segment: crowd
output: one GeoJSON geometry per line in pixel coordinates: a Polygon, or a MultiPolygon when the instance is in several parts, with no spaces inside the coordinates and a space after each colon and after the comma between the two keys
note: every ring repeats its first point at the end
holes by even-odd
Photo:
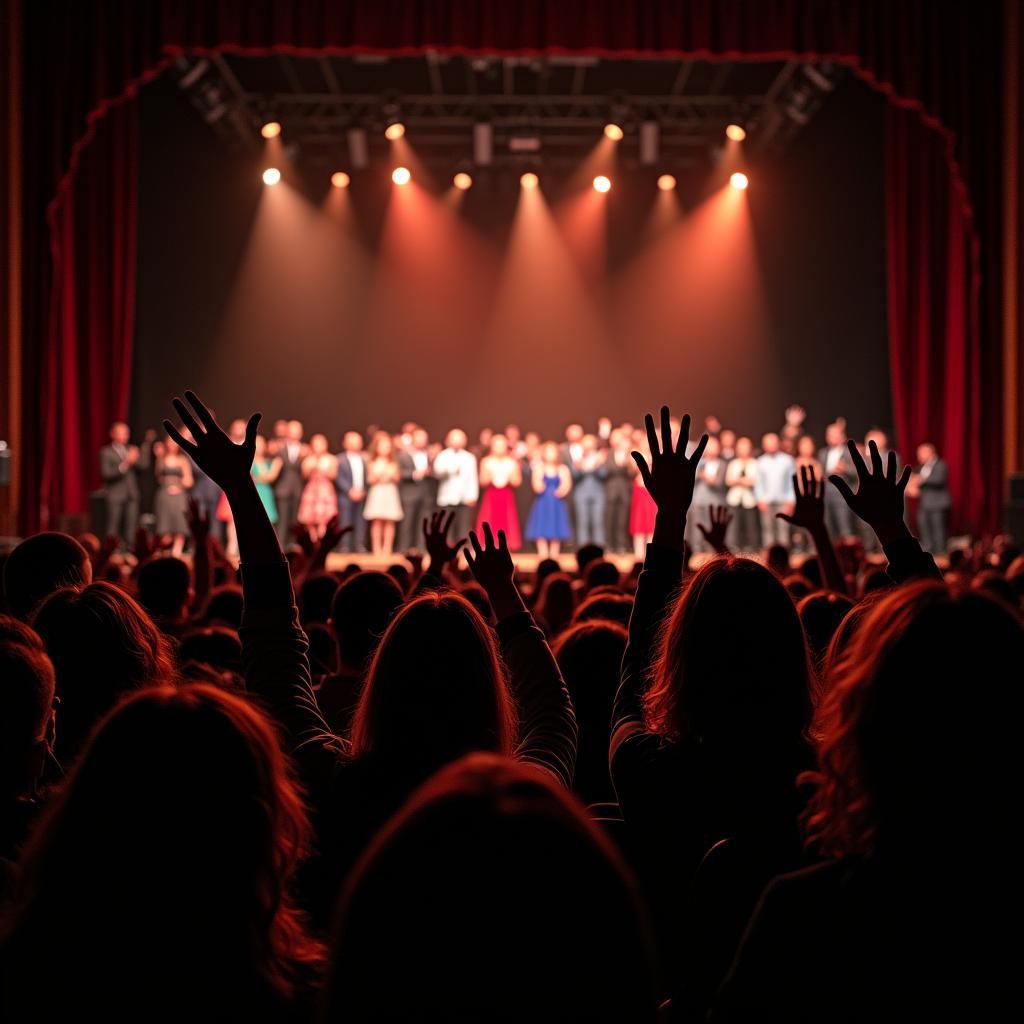
{"type": "Polygon", "coordinates": [[[506,431],[479,462],[457,435],[435,453],[420,430],[406,442],[346,435],[341,456],[294,424],[264,443],[257,414],[224,430],[198,397],[188,391],[146,455],[116,426],[104,475],[113,489],[152,454],[156,515],[175,516],[171,545],[140,529],[129,552],[112,539],[39,533],[3,554],[0,629],[0,1015],[6,1020],[386,1021],[854,1021],[993,1018],[1014,1001],[1018,909],[1012,812],[1017,796],[1016,683],[1024,657],[1024,555],[1007,539],[953,552],[941,569],[905,524],[905,493],[937,472],[902,465],[877,437],[843,445],[834,424],[822,458],[796,437],[765,436],[761,456],[720,430],[690,442],[690,417],[646,416],[640,445],[622,428],[539,448],[527,474],[537,499],[528,520],[563,525],[564,501],[624,451],[652,508],[639,572],[623,577],[594,538],[593,503],[576,502],[576,573],[547,558],[528,576],[514,567],[514,480],[523,470],[518,438],[506,431]],[[423,553],[379,570],[325,570],[328,553],[357,534],[331,499],[356,501],[374,525],[406,505],[404,459],[438,491],[418,509],[423,553]],[[772,545],[764,561],[737,555],[741,508],[758,510],[772,545]],[[460,501],[482,483],[481,521],[463,538],[460,501]],[[870,531],[885,568],[836,536],[870,531]],[[799,569],[776,522],[809,541],[799,569]],[[308,527],[283,547],[278,528],[293,512],[308,527]],[[298,491],[275,491],[286,462],[297,466],[298,491]],[[759,460],[786,456],[786,470],[762,474],[759,460]],[[712,554],[694,570],[690,539],[712,554]]]}
{"type": "MultiPolygon", "coordinates": [[[[569,425],[560,444],[510,424],[502,430],[483,429],[475,446],[460,428],[449,430],[442,445],[417,424],[409,421],[394,435],[373,426],[364,434],[345,432],[340,453],[332,453],[327,436],[315,433],[307,442],[301,421],[276,421],[270,439],[258,435],[252,472],[265,506],[284,543],[296,521],[320,537],[335,515],[349,532],[342,542],[345,550],[387,555],[420,547],[419,523],[433,509],[452,510],[458,537],[486,522],[505,532],[510,551],[534,550],[542,557],[557,556],[565,544],[596,544],[615,554],[631,552],[640,559],[654,531],[655,509],[630,452],[649,454],[644,429],[602,417],[591,434],[578,422],[569,425]]],[[[806,430],[806,411],[795,405],[786,409],[783,429],[762,435],[759,446],[709,416],[704,421],[709,440],[698,466],[693,501],[699,519],[718,504],[730,508],[729,546],[746,554],[791,540],[788,517],[794,507],[793,473],[808,466],[818,480],[836,474],[853,484],[857,477],[847,449],[846,421],[838,420],[826,426],[822,447],[806,430]]],[[[99,457],[108,511],[107,532],[131,539],[141,509],[159,534],[171,537],[175,553],[182,553],[188,532],[187,503],[190,494],[224,532],[231,550],[236,551],[230,508],[221,490],[170,440],[160,441],[150,430],[139,448],[131,445],[128,425],[117,423],[99,457]]],[[[946,466],[933,444],[921,444],[907,494],[917,500],[917,528],[926,551],[946,552],[950,501],[946,466]]],[[[837,490],[826,490],[827,524],[837,538],[855,538],[873,548],[874,535],[853,517],[837,490]]],[[[875,428],[866,434],[861,455],[873,440],[885,459],[889,441],[884,431],[875,428]]],[[[691,524],[687,539],[696,552],[711,551],[704,536],[691,524]]],[[[237,443],[244,436],[245,420],[234,420],[228,432],[237,443]]],[[[697,442],[687,438],[690,453],[697,442]]]]}

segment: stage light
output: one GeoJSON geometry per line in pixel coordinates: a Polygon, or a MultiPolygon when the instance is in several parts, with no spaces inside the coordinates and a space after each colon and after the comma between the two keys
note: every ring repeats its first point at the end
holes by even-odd
{"type": "Polygon", "coordinates": [[[606,175],[598,175],[593,180],[593,188],[600,193],[607,193],[611,187],[611,181],[606,175]]]}
{"type": "Polygon", "coordinates": [[[385,136],[388,140],[393,141],[397,140],[403,137],[405,133],[405,126],[400,122],[394,122],[386,127],[385,132],[385,136]]]}
{"type": "Polygon", "coordinates": [[[730,178],[730,184],[732,188],[739,190],[743,190],[748,187],[749,181],[747,175],[741,172],[734,172],[730,178]]]}
{"type": "Polygon", "coordinates": [[[604,127],[604,135],[609,139],[613,141],[620,141],[623,137],[623,130],[618,124],[610,123],[604,127]]]}
{"type": "Polygon", "coordinates": [[[728,139],[738,142],[742,142],[746,137],[746,131],[744,127],[737,123],[731,123],[725,128],[725,133],[728,139]]]}
{"type": "Polygon", "coordinates": [[[262,175],[262,179],[265,185],[272,186],[277,184],[281,178],[281,173],[279,169],[272,167],[264,170],[262,175]]]}
{"type": "Polygon", "coordinates": [[[472,186],[473,182],[471,177],[468,173],[460,172],[454,175],[453,182],[454,187],[460,190],[467,190],[472,186]]]}
{"type": "Polygon", "coordinates": [[[677,183],[675,177],[670,174],[662,174],[657,180],[657,185],[660,190],[665,191],[669,191],[675,188],[677,183]]]}
{"type": "Polygon", "coordinates": [[[331,183],[334,188],[346,188],[350,183],[350,177],[346,172],[338,171],[331,174],[331,183]]]}
{"type": "Polygon", "coordinates": [[[279,122],[273,121],[262,124],[261,133],[265,139],[271,139],[280,135],[281,131],[281,126],[279,122]]]}
{"type": "Polygon", "coordinates": [[[398,185],[406,185],[411,179],[411,173],[406,167],[399,167],[394,169],[391,176],[394,183],[398,185]]]}
{"type": "Polygon", "coordinates": [[[532,189],[537,187],[539,183],[539,179],[536,173],[530,172],[525,172],[520,179],[520,183],[523,188],[532,189]]]}

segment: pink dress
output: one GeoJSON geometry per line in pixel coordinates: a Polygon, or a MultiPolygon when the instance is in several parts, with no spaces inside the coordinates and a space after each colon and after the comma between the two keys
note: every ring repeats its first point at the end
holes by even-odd
{"type": "Polygon", "coordinates": [[[338,513],[337,493],[334,480],[326,475],[318,466],[308,479],[301,496],[297,520],[307,526],[323,526],[338,513]]]}
{"type": "Polygon", "coordinates": [[[630,519],[630,534],[634,536],[649,535],[653,534],[654,530],[657,506],[644,485],[641,477],[637,476],[634,480],[630,519]]]}

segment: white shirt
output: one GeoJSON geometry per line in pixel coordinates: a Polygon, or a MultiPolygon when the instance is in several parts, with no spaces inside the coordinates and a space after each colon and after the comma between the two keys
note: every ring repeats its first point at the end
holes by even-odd
{"type": "Polygon", "coordinates": [[[426,471],[429,465],[429,459],[426,451],[414,449],[410,452],[415,471],[422,474],[426,471]]]}
{"type": "Polygon", "coordinates": [[[365,489],[365,482],[364,478],[365,464],[362,455],[358,453],[345,452],[345,455],[350,465],[352,477],[352,489],[361,491],[365,489]]]}
{"type": "Polygon", "coordinates": [[[792,477],[796,470],[795,461],[790,455],[781,451],[773,454],[763,453],[757,460],[757,471],[755,487],[755,495],[758,501],[770,504],[785,504],[795,500],[792,477]]]}
{"type": "Polygon", "coordinates": [[[479,487],[476,457],[467,449],[458,450],[446,448],[436,458],[434,464],[434,474],[439,482],[437,502],[439,507],[451,507],[473,503],[479,498],[479,487]]]}

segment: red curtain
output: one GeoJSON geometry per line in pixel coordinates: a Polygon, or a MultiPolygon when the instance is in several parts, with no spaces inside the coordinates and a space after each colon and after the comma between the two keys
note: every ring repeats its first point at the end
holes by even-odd
{"type": "MultiPolygon", "coordinates": [[[[839,59],[892,99],[887,166],[889,200],[890,330],[898,440],[904,451],[926,434],[942,444],[955,480],[958,518],[978,528],[996,525],[1001,491],[1001,426],[998,375],[1000,284],[998,266],[1001,3],[960,0],[445,0],[170,0],[141,4],[133,0],[35,0],[25,5],[26,91],[33,97],[26,173],[50,214],[52,275],[35,240],[27,242],[26,321],[41,343],[26,347],[24,392],[43,391],[25,402],[22,527],[37,528],[41,512],[81,511],[92,483],[99,428],[125,412],[132,337],[131,262],[134,255],[134,180],[114,195],[111,183],[133,165],[134,137],[129,122],[138,88],[184,52],[421,52],[425,49],[490,53],[565,52],[733,59],[839,59]]],[[[47,229],[28,217],[27,231],[47,229]]]]}

